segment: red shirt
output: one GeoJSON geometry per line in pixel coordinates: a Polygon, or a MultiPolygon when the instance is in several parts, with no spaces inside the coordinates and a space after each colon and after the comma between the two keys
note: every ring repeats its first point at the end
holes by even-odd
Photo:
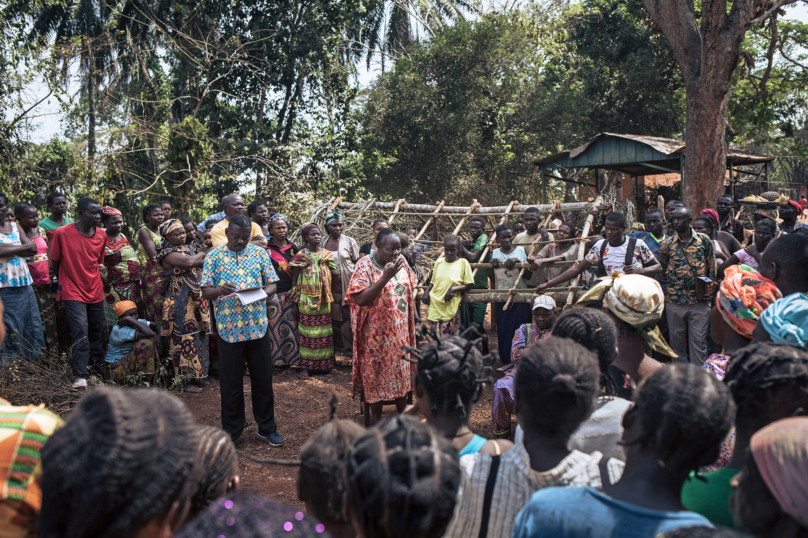
{"type": "Polygon", "coordinates": [[[808,206],[808,200],[807,200],[803,198],[799,200],[799,203],[803,210],[805,210],[806,206],[807,204],[808,206]]]}
{"type": "Polygon", "coordinates": [[[104,300],[103,284],[100,278],[99,265],[103,264],[106,244],[106,235],[97,227],[94,236],[87,237],[78,231],[75,224],[70,224],[60,228],[54,232],[53,239],[50,246],[50,260],[60,262],[59,276],[59,290],[57,294],[57,300],[73,300],[88,303],[96,303],[104,300]]]}

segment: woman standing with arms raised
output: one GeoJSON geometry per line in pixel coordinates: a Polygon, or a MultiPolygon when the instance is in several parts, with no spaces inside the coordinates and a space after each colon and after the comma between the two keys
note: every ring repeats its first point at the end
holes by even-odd
{"type": "Polygon", "coordinates": [[[159,204],[147,204],[143,209],[143,219],[146,225],[139,230],[138,235],[139,246],[138,257],[142,267],[141,290],[145,313],[145,319],[151,322],[159,323],[162,318],[162,313],[161,309],[163,298],[158,287],[159,282],[163,275],[164,270],[157,259],[158,250],[163,240],[158,230],[164,219],[163,210],[159,204]]]}
{"type": "MultiPolygon", "coordinates": [[[[207,384],[209,361],[208,333],[210,329],[210,307],[208,301],[202,298],[200,283],[206,254],[199,245],[185,245],[186,233],[183,225],[179,219],[171,219],[161,225],[160,232],[164,239],[158,258],[165,271],[165,298],[162,308],[161,336],[168,337],[170,348],[169,354],[172,360],[175,375],[191,377],[191,383],[203,386],[207,384]]],[[[183,390],[187,392],[201,392],[202,388],[185,386],[183,390]]]]}
{"type": "Polygon", "coordinates": [[[300,375],[303,379],[309,378],[309,371],[336,373],[331,318],[331,305],[333,298],[331,291],[331,271],[335,269],[333,257],[330,251],[321,247],[321,235],[318,225],[308,223],[303,229],[301,235],[307,246],[296,254],[290,263],[294,285],[288,296],[289,300],[297,303],[299,310],[298,332],[302,371],[300,375]]]}
{"type": "Polygon", "coordinates": [[[398,413],[404,412],[407,393],[412,390],[412,373],[410,363],[401,359],[403,346],[415,347],[414,291],[417,283],[414,273],[400,254],[401,245],[398,235],[388,228],[381,231],[377,238],[378,251],[358,261],[345,297],[351,308],[351,315],[354,338],[353,359],[353,397],[364,391],[365,401],[369,404],[373,423],[381,419],[383,400],[395,400],[398,413]]]}
{"type": "Polygon", "coordinates": [[[288,241],[288,219],[284,214],[274,213],[269,217],[268,225],[271,238],[268,242],[267,251],[278,277],[276,294],[267,298],[268,333],[273,346],[273,354],[272,361],[274,366],[300,366],[300,353],[298,339],[297,305],[288,298],[294,283],[290,263],[295,255],[300,251],[298,247],[288,241]]]}
{"type": "Polygon", "coordinates": [[[125,300],[132,301],[136,304],[138,312],[138,318],[145,318],[145,309],[141,294],[141,266],[136,252],[122,231],[123,221],[121,211],[105,205],[102,209],[102,222],[105,227],[106,241],[104,263],[106,270],[106,277],[102,276],[105,294],[104,307],[106,323],[109,331],[117,324],[119,318],[115,313],[113,307],[118,303],[125,300]]]}
{"type": "Polygon", "coordinates": [[[353,338],[351,327],[350,308],[345,301],[345,291],[351,279],[356,263],[360,258],[360,251],[357,243],[354,239],[344,235],[342,216],[336,208],[331,215],[326,217],[325,226],[328,234],[322,241],[322,246],[332,253],[336,268],[332,273],[331,289],[334,300],[331,307],[334,347],[341,352],[350,352],[353,344],[353,338]]]}

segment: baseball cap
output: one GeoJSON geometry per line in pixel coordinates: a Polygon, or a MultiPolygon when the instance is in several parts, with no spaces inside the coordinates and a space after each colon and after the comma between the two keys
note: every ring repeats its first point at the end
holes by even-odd
{"type": "Polygon", "coordinates": [[[537,308],[544,308],[548,310],[556,309],[556,304],[553,298],[548,295],[543,295],[534,299],[533,304],[532,310],[535,310],[537,308]]]}

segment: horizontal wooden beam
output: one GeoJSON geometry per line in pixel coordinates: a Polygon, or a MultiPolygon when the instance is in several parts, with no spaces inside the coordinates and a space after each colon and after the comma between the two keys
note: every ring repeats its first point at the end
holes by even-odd
{"type": "MultiPolygon", "coordinates": [[[[554,211],[564,211],[587,210],[592,208],[593,204],[588,202],[577,202],[573,203],[562,203],[558,208],[551,204],[523,205],[514,205],[509,214],[524,213],[529,207],[535,207],[542,213],[548,213],[554,211]]],[[[437,205],[403,203],[400,207],[399,214],[423,213],[432,214],[437,210],[437,205]]],[[[478,207],[474,214],[488,215],[503,214],[507,211],[508,206],[497,206],[495,207],[478,207]]],[[[470,206],[442,206],[439,215],[453,214],[464,215],[468,213],[470,206]]],[[[394,209],[397,202],[375,202],[369,205],[370,209],[389,211],[394,209]]],[[[362,207],[364,203],[341,202],[337,205],[342,209],[349,210],[362,207]]],[[[597,207],[605,206],[607,204],[601,204],[597,207]]]]}

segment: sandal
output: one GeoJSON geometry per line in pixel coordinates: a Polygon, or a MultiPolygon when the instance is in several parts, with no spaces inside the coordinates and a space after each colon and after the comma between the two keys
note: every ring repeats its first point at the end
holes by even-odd
{"type": "Polygon", "coordinates": [[[332,368],[334,369],[331,369],[330,373],[334,375],[337,375],[339,373],[337,369],[336,368],[332,368]]]}
{"type": "Polygon", "coordinates": [[[306,371],[301,371],[298,375],[299,378],[305,380],[311,379],[311,378],[310,374],[306,371]]]}

